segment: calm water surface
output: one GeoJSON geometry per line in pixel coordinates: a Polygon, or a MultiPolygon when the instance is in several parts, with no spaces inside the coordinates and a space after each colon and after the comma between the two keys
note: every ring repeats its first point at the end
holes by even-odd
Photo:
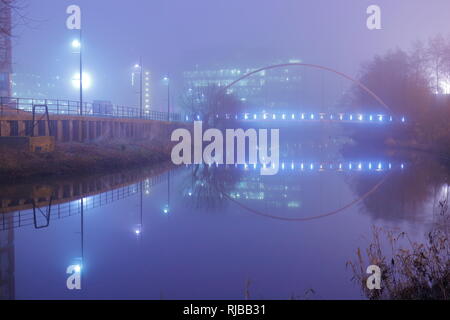
{"type": "Polygon", "coordinates": [[[5,185],[0,188],[2,211],[0,218],[0,273],[1,297],[8,299],[95,299],[280,299],[301,298],[334,299],[361,298],[360,291],[350,279],[352,275],[345,262],[355,259],[356,248],[367,246],[374,225],[406,231],[419,241],[434,222],[436,202],[448,195],[446,171],[435,161],[421,156],[407,157],[371,156],[345,157],[327,148],[302,157],[289,152],[283,152],[280,174],[263,178],[253,166],[223,167],[195,167],[139,169],[111,174],[67,179],[50,179],[28,184],[5,185]],[[82,265],[82,290],[68,290],[66,269],[71,265],[82,265]],[[304,294],[311,288],[315,293],[304,294]]]}

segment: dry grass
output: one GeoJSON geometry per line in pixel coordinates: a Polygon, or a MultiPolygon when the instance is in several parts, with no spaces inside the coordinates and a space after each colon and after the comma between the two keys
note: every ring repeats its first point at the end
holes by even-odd
{"type": "MultiPolygon", "coordinates": [[[[353,272],[353,279],[361,288],[362,292],[367,299],[400,300],[448,300],[450,296],[450,244],[448,224],[444,225],[438,224],[428,233],[426,243],[418,243],[411,241],[405,232],[397,233],[380,228],[373,227],[373,239],[370,245],[365,251],[365,256],[359,248],[357,251],[357,259],[347,264],[353,272]],[[368,290],[366,284],[367,277],[366,268],[370,265],[378,265],[382,270],[381,290],[368,290]],[[386,253],[383,248],[390,247],[390,253],[386,253]]],[[[448,207],[442,207],[441,218],[447,223],[449,222],[447,211],[448,207]]]]}

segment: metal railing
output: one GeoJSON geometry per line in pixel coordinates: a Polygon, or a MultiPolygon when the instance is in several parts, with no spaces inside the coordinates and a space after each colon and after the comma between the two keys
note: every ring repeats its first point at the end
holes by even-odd
{"type": "MultiPolygon", "coordinates": [[[[58,115],[79,116],[113,118],[144,119],[145,120],[172,121],[178,122],[186,119],[178,113],[171,113],[156,111],[145,111],[141,112],[140,108],[119,105],[115,105],[107,103],[93,103],[89,102],[83,103],[82,114],[79,101],[52,99],[18,98],[4,97],[0,97],[0,117],[11,113],[32,112],[33,106],[46,105],[50,114],[58,115]]],[[[44,113],[38,107],[35,113],[44,113]]]]}

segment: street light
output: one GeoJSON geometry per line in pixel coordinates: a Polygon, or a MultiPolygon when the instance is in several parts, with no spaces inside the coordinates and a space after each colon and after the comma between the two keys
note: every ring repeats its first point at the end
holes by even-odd
{"type": "Polygon", "coordinates": [[[167,121],[170,121],[170,78],[167,76],[166,75],[163,79],[163,80],[167,85],[167,121]]]}
{"type": "MultiPolygon", "coordinates": [[[[83,76],[83,89],[89,89],[91,86],[92,82],[90,74],[84,72],[82,78],[83,76]]],[[[72,84],[75,89],[81,88],[80,87],[80,73],[75,73],[72,78],[72,84]]]]}
{"type": "Polygon", "coordinates": [[[79,79],[80,109],[80,115],[83,115],[83,76],[84,78],[83,69],[82,51],[81,28],[80,31],[80,35],[79,39],[74,39],[71,44],[73,49],[78,49],[79,59],[79,79]]]}
{"type": "Polygon", "coordinates": [[[72,41],[72,47],[75,49],[79,49],[81,46],[81,44],[79,40],[77,39],[76,39],[72,41]]]}
{"type": "Polygon", "coordinates": [[[143,116],[143,69],[142,58],[140,58],[140,63],[134,65],[134,69],[136,69],[136,73],[139,73],[140,77],[140,87],[139,92],[140,98],[139,102],[140,112],[139,110],[140,118],[144,117],[143,116]]]}

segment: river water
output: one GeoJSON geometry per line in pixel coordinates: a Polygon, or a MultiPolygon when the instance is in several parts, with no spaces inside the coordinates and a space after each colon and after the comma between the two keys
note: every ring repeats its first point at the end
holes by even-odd
{"type": "Polygon", "coordinates": [[[1,186],[0,247],[1,297],[5,299],[300,299],[362,299],[359,287],[351,281],[352,273],[345,263],[355,259],[357,247],[365,249],[370,242],[373,225],[409,233],[411,238],[420,241],[435,222],[439,202],[448,196],[448,176],[442,165],[426,155],[414,155],[365,152],[346,157],[333,146],[313,145],[314,152],[301,153],[288,151],[306,147],[307,143],[293,143],[282,150],[280,173],[275,176],[260,176],[258,168],[251,166],[197,166],[142,168],[108,174],[64,179],[52,178],[27,183],[1,186]],[[69,266],[77,266],[82,290],[69,290],[67,284],[69,266]]]}

